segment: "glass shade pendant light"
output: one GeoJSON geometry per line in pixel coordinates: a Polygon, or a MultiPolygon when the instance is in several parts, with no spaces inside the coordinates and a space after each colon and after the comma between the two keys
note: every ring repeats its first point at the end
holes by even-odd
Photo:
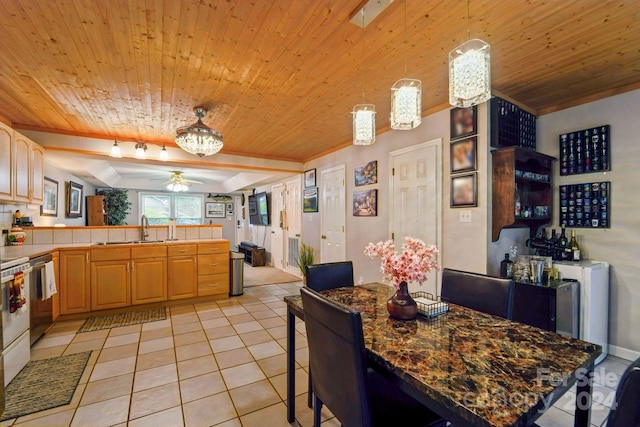
{"type": "MultiPolygon", "coordinates": [[[[391,104],[390,127],[395,130],[410,130],[418,127],[421,123],[421,115],[422,111],[421,100],[422,96],[421,81],[416,79],[403,78],[395,82],[391,89],[391,104]]],[[[406,75],[407,68],[406,64],[407,50],[407,27],[406,0],[404,2],[405,47],[404,62],[405,63],[404,70],[406,75]]]]}
{"type": "Polygon", "coordinates": [[[176,130],[176,136],[175,140],[178,146],[183,150],[201,157],[215,154],[221,150],[223,146],[223,138],[220,132],[205,125],[202,121],[208,111],[201,107],[197,107],[193,109],[198,118],[197,122],[191,125],[181,127],[176,130]]]}
{"type": "MultiPolygon", "coordinates": [[[[365,103],[365,87],[366,87],[364,75],[365,55],[364,34],[363,36],[363,68],[363,103],[355,105],[352,112],[353,116],[353,145],[371,145],[375,143],[376,134],[375,109],[375,105],[365,103]]],[[[365,15],[365,8],[363,7],[361,11],[363,24],[364,29],[365,15]]]]}
{"type": "Polygon", "coordinates": [[[162,161],[167,161],[169,158],[168,153],[166,149],[165,144],[163,144],[161,151],[159,155],[159,160],[162,161]]]}
{"type": "Polygon", "coordinates": [[[135,146],[135,157],[139,159],[145,159],[147,147],[145,143],[141,142],[137,142],[135,146]]]}
{"type": "Polygon", "coordinates": [[[110,152],[110,156],[116,158],[122,158],[121,151],[116,138],[114,141],[113,147],[112,145],[110,152]]]}
{"type": "Polygon", "coordinates": [[[469,0],[467,0],[467,41],[454,49],[449,53],[449,103],[455,107],[470,107],[484,102],[490,99],[491,95],[490,56],[490,45],[479,39],[469,40],[470,31],[469,24],[469,0]]]}

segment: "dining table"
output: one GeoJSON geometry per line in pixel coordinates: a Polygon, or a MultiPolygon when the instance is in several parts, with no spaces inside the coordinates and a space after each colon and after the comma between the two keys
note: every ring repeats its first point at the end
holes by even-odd
{"type": "MultiPolygon", "coordinates": [[[[574,427],[589,427],[594,364],[603,349],[597,345],[491,315],[450,303],[446,313],[431,317],[419,315],[415,320],[395,320],[390,318],[385,305],[395,289],[380,282],[363,285],[337,288],[320,292],[326,297],[361,313],[365,348],[369,367],[379,372],[408,394],[456,426],[529,426],[576,383],[576,403],[574,427]]],[[[304,309],[300,294],[283,297],[287,307],[287,419],[291,424],[295,419],[295,317],[304,320],[304,309]]]]}

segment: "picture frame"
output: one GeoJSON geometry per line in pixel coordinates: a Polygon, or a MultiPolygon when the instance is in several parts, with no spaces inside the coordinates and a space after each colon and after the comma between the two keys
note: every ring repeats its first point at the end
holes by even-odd
{"type": "Polygon", "coordinates": [[[225,218],[227,209],[226,203],[222,202],[205,202],[205,218],[225,218]]]}
{"type": "Polygon", "coordinates": [[[44,177],[43,198],[43,203],[40,208],[40,216],[50,216],[57,217],[58,213],[58,183],[59,182],[47,177],[44,177]]]}
{"type": "Polygon", "coordinates": [[[359,191],[353,191],[353,216],[360,217],[373,217],[377,216],[377,209],[378,189],[371,189],[373,190],[359,191]]]}
{"type": "Polygon", "coordinates": [[[66,186],[66,217],[71,218],[78,218],[82,217],[83,193],[83,185],[76,183],[72,181],[69,181],[66,186]]]}
{"type": "Polygon", "coordinates": [[[304,172],[304,187],[307,188],[316,187],[316,169],[314,168],[304,172]]]}
{"type": "Polygon", "coordinates": [[[303,213],[318,213],[318,187],[312,187],[310,188],[305,188],[303,191],[303,213]]]}
{"type": "Polygon", "coordinates": [[[477,134],[477,106],[474,106],[466,108],[452,108],[450,111],[450,140],[454,140],[472,135],[477,134]]]}
{"type": "Polygon", "coordinates": [[[374,184],[378,183],[377,168],[377,159],[362,166],[354,168],[354,173],[355,185],[356,187],[374,184]]]}
{"type": "Polygon", "coordinates": [[[456,141],[452,141],[450,145],[450,155],[451,173],[454,174],[462,172],[475,171],[477,170],[477,136],[473,136],[464,139],[460,139],[456,141]]]}
{"type": "Polygon", "coordinates": [[[451,178],[451,187],[450,204],[451,208],[470,207],[477,207],[477,172],[456,176],[451,178]]]}

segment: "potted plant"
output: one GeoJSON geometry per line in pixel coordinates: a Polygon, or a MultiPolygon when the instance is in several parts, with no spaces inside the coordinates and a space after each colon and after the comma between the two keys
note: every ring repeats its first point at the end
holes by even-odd
{"type": "Polygon", "coordinates": [[[300,270],[303,277],[303,282],[306,287],[306,266],[314,264],[315,253],[315,249],[311,246],[304,243],[301,243],[299,254],[297,260],[297,264],[300,270]]]}

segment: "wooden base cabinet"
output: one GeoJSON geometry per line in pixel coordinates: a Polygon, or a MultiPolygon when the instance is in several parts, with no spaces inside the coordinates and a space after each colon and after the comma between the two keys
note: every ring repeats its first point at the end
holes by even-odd
{"type": "Polygon", "coordinates": [[[185,298],[197,297],[197,265],[195,256],[184,256],[182,257],[169,257],[167,266],[168,278],[168,282],[167,286],[168,292],[168,299],[173,300],[185,298]]]}
{"type": "Polygon", "coordinates": [[[208,243],[198,244],[198,296],[225,295],[229,294],[229,242],[216,242],[214,243],[208,243]]]}
{"type": "Polygon", "coordinates": [[[153,258],[149,259],[136,259],[132,261],[132,304],[134,305],[164,301],[167,299],[167,258],[153,258]]]}
{"type": "Polygon", "coordinates": [[[91,310],[99,310],[131,306],[131,293],[130,260],[115,260],[113,261],[100,261],[91,263],[91,310]]]}
{"type": "Polygon", "coordinates": [[[60,279],[59,283],[60,309],[60,314],[64,315],[69,314],[85,313],[91,311],[90,282],[90,256],[88,250],[60,251],[60,279]]]}

